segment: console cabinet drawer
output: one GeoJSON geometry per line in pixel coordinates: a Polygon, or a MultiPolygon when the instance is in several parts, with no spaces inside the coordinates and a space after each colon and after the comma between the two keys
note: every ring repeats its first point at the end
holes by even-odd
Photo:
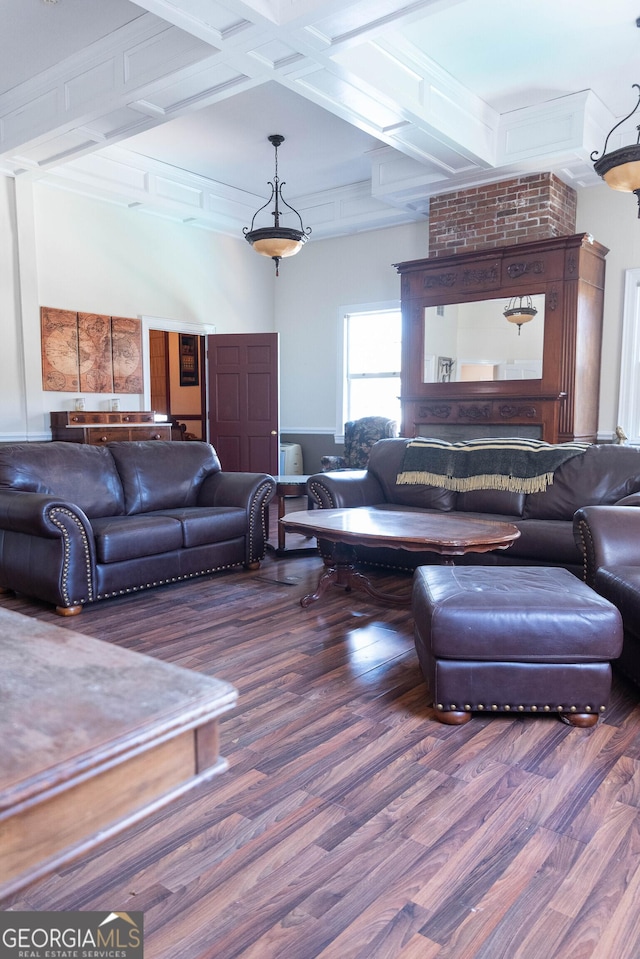
{"type": "Polygon", "coordinates": [[[157,440],[171,440],[171,427],[167,425],[151,426],[153,427],[143,426],[127,428],[112,428],[90,427],[83,431],[87,438],[80,441],[93,445],[100,445],[111,442],[157,440]]]}
{"type": "Polygon", "coordinates": [[[53,411],[51,415],[52,440],[82,443],[93,445],[101,445],[111,442],[157,440],[171,440],[171,425],[167,423],[154,423],[154,411],[115,412],[89,411],[53,411]]]}

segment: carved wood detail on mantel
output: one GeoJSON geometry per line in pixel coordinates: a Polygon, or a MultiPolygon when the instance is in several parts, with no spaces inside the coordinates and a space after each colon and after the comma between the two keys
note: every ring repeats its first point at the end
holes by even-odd
{"type": "Polygon", "coordinates": [[[491,409],[490,405],[479,406],[474,404],[470,405],[464,405],[460,404],[457,411],[460,418],[472,420],[486,420],[490,419],[491,409]]]}
{"type": "Polygon", "coordinates": [[[545,265],[543,260],[536,260],[535,261],[529,262],[514,263],[509,265],[506,272],[511,279],[530,274],[540,275],[545,273],[545,265]]]}
{"type": "Polygon", "coordinates": [[[443,419],[448,418],[451,414],[453,408],[449,405],[420,405],[418,408],[418,413],[420,416],[425,418],[432,417],[443,419]]]}
{"type": "Polygon", "coordinates": [[[534,418],[539,414],[535,406],[500,405],[498,409],[499,415],[503,418],[534,418]]]}

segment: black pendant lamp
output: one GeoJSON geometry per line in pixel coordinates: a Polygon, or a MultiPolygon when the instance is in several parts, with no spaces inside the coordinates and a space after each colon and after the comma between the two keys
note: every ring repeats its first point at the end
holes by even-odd
{"type": "Polygon", "coordinates": [[[632,87],[638,91],[638,99],[633,110],[610,130],[605,140],[602,156],[596,160],[599,151],[593,151],[591,155],[595,170],[612,189],[627,192],[634,192],[638,201],[638,215],[640,219],[640,124],[637,128],[638,137],[635,143],[607,153],[607,144],[612,133],[635,113],[640,105],[640,85],[634,83],[632,87]]]}
{"type": "Polygon", "coordinates": [[[275,148],[275,173],[272,181],[268,181],[271,188],[271,195],[265,204],[257,210],[252,219],[250,228],[244,228],[243,232],[247,240],[259,254],[270,257],[275,261],[276,277],[279,273],[279,263],[282,258],[296,255],[307,240],[312,228],[304,228],[300,214],[283,198],[282,189],[285,183],[280,183],[278,172],[278,149],[285,139],[283,135],[271,135],[267,138],[275,148]],[[271,212],[273,225],[254,229],[256,217],[274,201],[274,208],[271,212]],[[280,226],[280,217],[287,212],[281,210],[281,205],[291,211],[299,219],[300,229],[280,226]]]}

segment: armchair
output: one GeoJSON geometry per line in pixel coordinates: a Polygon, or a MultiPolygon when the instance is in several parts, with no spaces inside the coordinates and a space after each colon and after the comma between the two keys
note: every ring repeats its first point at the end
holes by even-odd
{"type": "Polygon", "coordinates": [[[622,615],[624,631],[623,649],[620,657],[613,663],[632,681],[640,686],[640,553],[637,540],[640,536],[640,498],[637,494],[625,497],[622,505],[583,507],[576,512],[574,518],[574,535],[583,552],[584,560],[584,578],[587,584],[617,607],[622,615]]]}
{"type": "Polygon", "coordinates": [[[398,427],[395,421],[382,416],[371,416],[346,422],[344,430],[344,455],[326,455],[321,458],[321,472],[340,469],[366,469],[371,449],[375,443],[384,438],[396,437],[398,433],[398,427]]]}

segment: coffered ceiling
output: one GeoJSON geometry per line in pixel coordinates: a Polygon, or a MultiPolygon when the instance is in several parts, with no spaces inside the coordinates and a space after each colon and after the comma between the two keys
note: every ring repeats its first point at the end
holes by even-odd
{"type": "MultiPolygon", "coordinates": [[[[552,171],[578,190],[599,184],[590,159],[614,124],[634,107],[640,74],[640,0],[518,0],[258,0],[3,0],[0,69],[0,174],[45,179],[58,186],[238,237],[269,193],[267,182],[273,174],[273,149],[266,139],[273,132],[286,137],[279,153],[279,171],[286,199],[299,209],[314,238],[352,233],[425,218],[430,196],[529,172],[552,171]]],[[[633,119],[613,135],[609,150],[636,139],[633,119]]]]}

